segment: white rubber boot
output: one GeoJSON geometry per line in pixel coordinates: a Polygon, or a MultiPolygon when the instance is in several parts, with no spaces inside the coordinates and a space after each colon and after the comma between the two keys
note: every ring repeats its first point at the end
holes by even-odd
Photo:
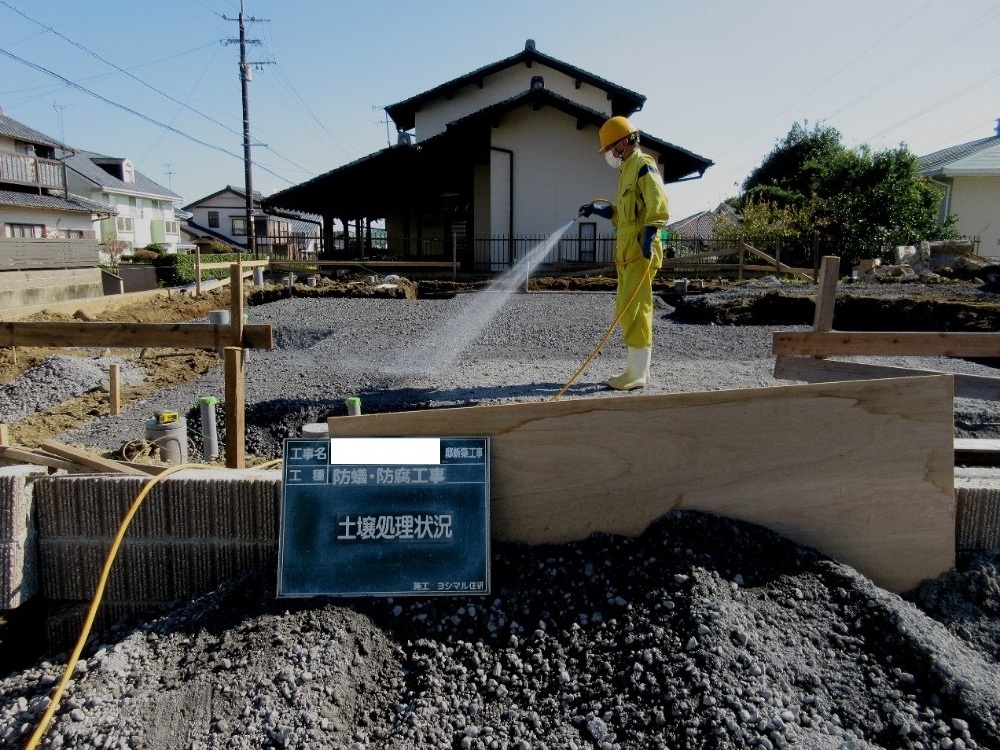
{"type": "Polygon", "coordinates": [[[627,351],[627,366],[625,374],[612,376],[606,383],[610,388],[618,390],[631,390],[644,387],[647,383],[650,368],[651,354],[651,348],[637,348],[629,347],[627,351]]]}

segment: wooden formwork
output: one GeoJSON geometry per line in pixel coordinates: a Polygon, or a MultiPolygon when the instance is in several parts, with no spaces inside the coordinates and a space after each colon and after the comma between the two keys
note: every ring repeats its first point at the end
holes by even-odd
{"type": "Polygon", "coordinates": [[[578,540],[596,531],[637,536],[656,518],[673,509],[698,510],[760,524],[856,568],[882,587],[901,592],[955,565],[955,507],[952,442],[953,378],[936,376],[663,395],[614,397],[329,418],[331,437],[440,436],[489,436],[491,440],[491,530],[494,538],[536,543],[578,540]]]}

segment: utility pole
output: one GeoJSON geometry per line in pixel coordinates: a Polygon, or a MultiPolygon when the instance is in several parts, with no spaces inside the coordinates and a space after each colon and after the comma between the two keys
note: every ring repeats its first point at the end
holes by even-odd
{"type": "Polygon", "coordinates": [[[267,19],[245,18],[243,4],[241,0],[238,20],[222,16],[227,21],[237,20],[239,27],[239,39],[230,39],[225,43],[238,43],[240,54],[240,71],[243,123],[243,141],[245,184],[245,199],[247,252],[257,257],[254,217],[252,166],[249,109],[248,85],[252,78],[252,68],[262,66],[263,62],[248,63],[246,56],[246,44],[260,44],[259,40],[246,38],[245,21],[255,22],[267,19]]]}

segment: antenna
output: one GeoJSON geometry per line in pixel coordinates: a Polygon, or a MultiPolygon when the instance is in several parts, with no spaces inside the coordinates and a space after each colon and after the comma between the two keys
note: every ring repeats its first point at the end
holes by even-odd
{"type": "Polygon", "coordinates": [[[169,162],[164,164],[164,173],[168,179],[168,188],[172,191],[172,176],[177,173],[171,170],[173,162],[169,162]]]}
{"type": "Polygon", "coordinates": [[[60,136],[60,143],[65,144],[64,124],[62,111],[69,105],[63,104],[58,104],[54,101],[52,106],[56,113],[59,126],[60,136]]]}
{"type": "MultiPolygon", "coordinates": [[[[377,124],[386,124],[386,129],[387,147],[392,145],[390,138],[389,122],[389,118],[386,113],[385,119],[376,120],[377,124]]],[[[385,111],[384,107],[377,105],[371,105],[371,110],[374,111],[380,110],[385,111]]]]}

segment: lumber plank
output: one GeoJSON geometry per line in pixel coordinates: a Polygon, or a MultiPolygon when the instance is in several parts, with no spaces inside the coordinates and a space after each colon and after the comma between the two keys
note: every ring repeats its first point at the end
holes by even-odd
{"type": "Polygon", "coordinates": [[[772,346],[774,355],[836,356],[841,355],[928,356],[976,357],[1000,357],[1000,335],[995,333],[959,332],[846,332],[840,331],[818,332],[813,331],[797,332],[778,331],[774,333],[772,346]]]}
{"type": "Polygon", "coordinates": [[[84,450],[80,449],[55,441],[50,440],[42,442],[41,448],[50,453],[96,470],[104,472],[134,474],[143,474],[146,473],[118,461],[107,459],[84,450]]]}
{"type": "MultiPolygon", "coordinates": [[[[950,374],[943,372],[923,369],[825,359],[817,359],[813,357],[783,355],[775,358],[774,378],[785,380],[796,380],[813,383],[838,381],[937,375],[950,374]]],[[[955,397],[985,400],[1000,400],[1000,377],[994,377],[954,373],[955,397]]]]}
{"type": "Polygon", "coordinates": [[[0,446],[0,457],[8,460],[76,472],[87,471],[89,467],[42,452],[8,446],[0,446]]]}
{"type": "Polygon", "coordinates": [[[763,525],[852,566],[885,588],[902,592],[954,565],[953,380],[949,375],[663,395],[596,398],[329,418],[330,436],[489,436],[491,440],[491,531],[495,538],[535,543],[579,540],[596,531],[637,536],[656,518],[673,509],[699,510],[763,525]],[[870,456],[884,454],[886,445],[893,445],[892,461],[873,461],[870,456]]]}
{"type": "MultiPolygon", "coordinates": [[[[119,347],[124,348],[157,347],[203,349],[216,349],[232,344],[231,326],[206,323],[137,323],[76,321],[72,322],[0,322],[0,346],[97,347],[119,347]]],[[[243,325],[243,348],[273,349],[273,331],[269,324],[243,325]]]]}

